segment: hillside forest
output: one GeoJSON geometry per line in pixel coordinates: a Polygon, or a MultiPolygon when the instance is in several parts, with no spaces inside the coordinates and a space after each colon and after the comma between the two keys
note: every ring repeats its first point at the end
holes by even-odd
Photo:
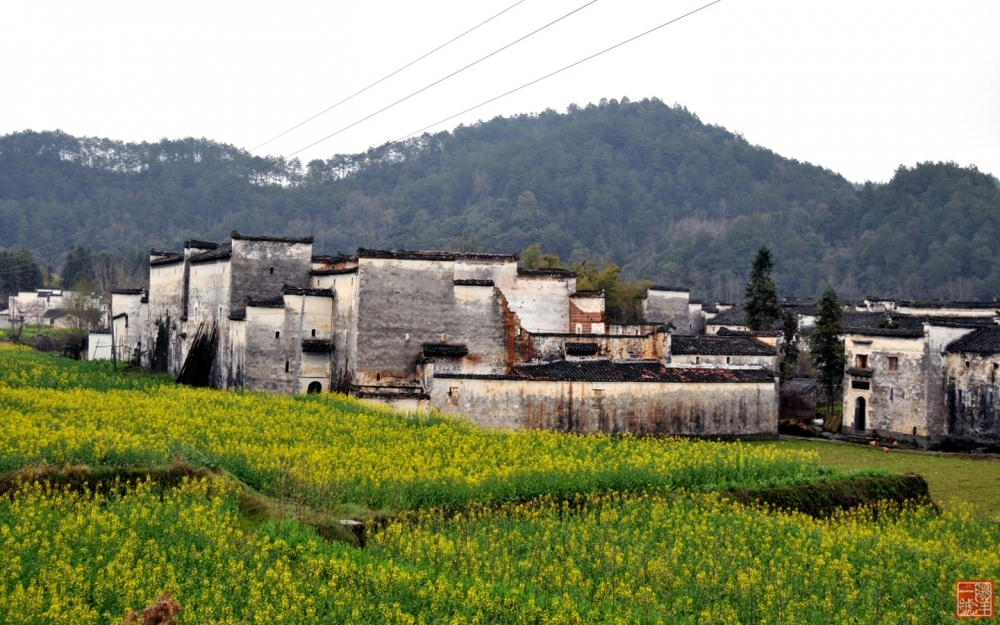
{"type": "Polygon", "coordinates": [[[1000,186],[993,175],[947,162],[900,166],[890,182],[856,184],[823,167],[785,158],[719,126],[706,124],[685,108],[653,99],[634,102],[624,99],[496,119],[310,163],[251,155],[238,147],[195,138],[139,144],[27,130],[0,138],[0,292],[30,287],[59,273],[80,273],[73,263],[86,256],[114,266],[123,282],[142,282],[142,256],[149,248],[179,249],[185,239],[224,240],[233,229],[255,234],[314,235],[316,253],[353,252],[357,247],[522,252],[534,245],[562,263],[598,269],[617,264],[623,278],[690,286],[694,298],[740,301],[752,257],[763,244],[775,253],[774,277],[782,296],[817,296],[830,285],[846,300],[870,294],[903,298],[991,299],[1000,294],[1000,186]]]}

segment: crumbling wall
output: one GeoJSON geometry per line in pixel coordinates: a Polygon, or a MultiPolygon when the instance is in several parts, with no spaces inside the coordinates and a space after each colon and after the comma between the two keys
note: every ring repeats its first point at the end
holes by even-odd
{"type": "Polygon", "coordinates": [[[512,287],[502,290],[510,308],[520,318],[523,329],[535,333],[563,333],[572,331],[569,318],[569,296],[576,291],[576,273],[545,270],[520,270],[512,287]]]}
{"type": "Polygon", "coordinates": [[[776,436],[778,424],[778,395],[774,383],[676,383],[642,382],[573,382],[454,378],[439,377],[435,380],[431,406],[443,412],[466,414],[473,421],[482,426],[512,429],[535,428],[578,433],[631,433],[639,435],[760,436],[776,436]]]}
{"type": "Polygon", "coordinates": [[[571,359],[578,354],[593,357],[617,360],[660,360],[668,357],[665,343],[666,333],[653,333],[641,335],[577,334],[562,333],[554,334],[543,333],[529,335],[535,360],[547,361],[571,359]],[[585,345],[597,345],[597,351],[592,353],[581,350],[574,351],[574,346],[585,345]]]}
{"type": "Polygon", "coordinates": [[[210,386],[217,388],[226,388],[231,376],[229,354],[231,353],[230,318],[231,289],[232,279],[231,264],[229,258],[208,260],[203,262],[188,262],[187,310],[188,316],[184,326],[189,337],[204,323],[214,323],[218,334],[217,350],[215,351],[210,386]]]}
{"type": "Polygon", "coordinates": [[[569,326],[570,332],[580,334],[602,334],[606,332],[605,301],[603,292],[597,293],[585,293],[577,292],[569,297],[569,326]]]}

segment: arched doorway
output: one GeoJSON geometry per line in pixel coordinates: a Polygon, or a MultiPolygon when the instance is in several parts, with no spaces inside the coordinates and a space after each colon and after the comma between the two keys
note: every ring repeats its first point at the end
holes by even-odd
{"type": "Polygon", "coordinates": [[[858,397],[856,401],[854,419],[854,429],[858,431],[864,431],[866,428],[866,400],[862,397],[858,397]]]}
{"type": "Polygon", "coordinates": [[[308,385],[307,390],[307,394],[316,394],[322,392],[322,384],[317,381],[313,381],[308,385]]]}

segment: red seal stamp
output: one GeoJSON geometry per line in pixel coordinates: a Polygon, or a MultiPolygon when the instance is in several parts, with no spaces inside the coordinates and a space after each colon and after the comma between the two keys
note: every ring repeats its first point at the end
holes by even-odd
{"type": "Polygon", "coordinates": [[[956,583],[956,618],[992,618],[994,614],[994,585],[992,580],[961,580],[956,583]]]}

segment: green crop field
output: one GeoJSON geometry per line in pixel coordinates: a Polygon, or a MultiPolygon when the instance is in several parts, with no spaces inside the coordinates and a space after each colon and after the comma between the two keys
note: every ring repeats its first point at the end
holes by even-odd
{"type": "Polygon", "coordinates": [[[437,415],[407,415],[335,395],[292,398],[179,387],[166,377],[113,371],[103,363],[79,363],[0,344],[0,603],[3,623],[123,623],[131,610],[175,616],[179,623],[369,622],[374,623],[766,623],[949,622],[954,620],[956,579],[1000,579],[1000,519],[968,502],[982,499],[957,481],[993,464],[803,442],[737,443],[486,430],[437,415]],[[929,505],[888,503],[818,518],[739,504],[725,494],[731,490],[816,488],[861,476],[869,479],[928,466],[932,497],[955,493],[941,511],[929,505]],[[357,533],[338,521],[349,517],[365,523],[357,533]]]}

